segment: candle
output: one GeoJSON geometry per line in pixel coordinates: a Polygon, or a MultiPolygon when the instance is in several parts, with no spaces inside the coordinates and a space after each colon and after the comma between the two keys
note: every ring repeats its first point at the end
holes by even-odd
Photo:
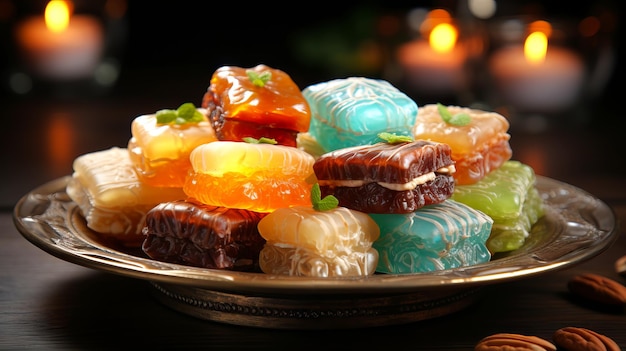
{"type": "Polygon", "coordinates": [[[53,0],[48,3],[45,16],[36,16],[28,18],[16,26],[16,40],[26,62],[31,66],[35,73],[47,78],[56,79],[70,79],[85,78],[92,75],[99,61],[103,48],[103,33],[101,25],[96,18],[85,15],[70,15],[70,7],[65,1],[53,0]]]}
{"type": "Polygon", "coordinates": [[[457,29],[449,23],[440,23],[434,27],[429,36],[429,41],[418,39],[401,46],[398,51],[398,61],[404,67],[409,84],[418,90],[431,95],[445,95],[459,91],[465,84],[464,66],[467,55],[466,50],[456,42],[457,36],[457,29]]]}
{"type": "Polygon", "coordinates": [[[565,48],[548,45],[547,36],[541,32],[533,32],[526,38],[525,45],[515,45],[503,48],[494,53],[489,62],[489,69],[494,81],[494,89],[504,102],[520,110],[530,112],[557,112],[562,111],[572,106],[578,98],[583,86],[584,74],[584,66],[581,58],[571,51],[565,48]]]}

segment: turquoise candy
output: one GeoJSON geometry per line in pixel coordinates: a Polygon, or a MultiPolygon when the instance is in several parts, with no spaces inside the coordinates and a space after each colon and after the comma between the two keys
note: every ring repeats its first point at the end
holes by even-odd
{"type": "Polygon", "coordinates": [[[491,236],[486,244],[492,253],[512,251],[521,247],[529,235],[532,225],[538,221],[544,214],[543,202],[535,186],[536,177],[532,168],[518,161],[511,160],[506,162],[501,166],[476,183],[468,185],[457,185],[452,195],[451,199],[468,205],[490,216],[494,221],[491,236]]]}
{"type": "Polygon", "coordinates": [[[381,231],[379,239],[374,242],[373,246],[379,253],[379,259],[376,271],[380,273],[400,274],[405,273],[423,273],[455,268],[487,262],[491,259],[491,254],[485,245],[492,228],[492,219],[483,213],[461,203],[448,199],[442,203],[427,206],[408,214],[369,214],[379,226],[381,231]]]}
{"type": "Polygon", "coordinates": [[[326,152],[352,146],[373,144],[380,141],[378,134],[382,132],[387,132],[402,135],[412,136],[412,129],[417,117],[418,106],[415,101],[386,81],[359,77],[350,77],[320,83],[306,87],[303,91],[303,95],[309,104],[311,111],[310,134],[326,152]]]}

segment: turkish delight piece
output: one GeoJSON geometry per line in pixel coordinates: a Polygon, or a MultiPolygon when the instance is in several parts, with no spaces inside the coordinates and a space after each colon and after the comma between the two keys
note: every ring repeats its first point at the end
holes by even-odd
{"type": "Polygon", "coordinates": [[[244,210],[205,205],[191,201],[181,200],[161,203],[147,213],[143,232],[145,239],[142,245],[142,250],[151,258],[161,261],[205,268],[247,271],[258,271],[258,255],[266,241],[259,235],[257,227],[258,223],[265,214],[244,210]]]}
{"type": "Polygon", "coordinates": [[[490,261],[491,255],[485,244],[492,228],[492,219],[483,213],[461,203],[451,200],[447,200],[439,204],[429,205],[409,214],[369,214],[379,226],[381,232],[380,237],[372,246],[380,253],[376,272],[397,274],[410,273],[423,273],[474,265],[490,261]]]}
{"type": "Polygon", "coordinates": [[[261,143],[257,144],[253,143],[230,141],[217,141],[198,146],[190,155],[192,169],[183,187],[184,193],[204,204],[226,207],[246,209],[257,212],[270,212],[281,207],[303,205],[311,206],[310,189],[315,180],[313,169],[314,157],[304,151],[290,146],[261,143]]]}
{"type": "Polygon", "coordinates": [[[351,146],[372,144],[378,141],[377,135],[382,132],[394,133],[400,135],[410,135],[418,110],[417,104],[408,96],[386,81],[360,77],[350,77],[314,84],[305,88],[302,92],[311,107],[311,120],[309,132],[326,152],[351,146]]]}
{"type": "Polygon", "coordinates": [[[301,91],[288,74],[281,70],[264,65],[258,65],[251,68],[245,68],[234,66],[222,66],[213,73],[208,89],[203,98],[202,107],[206,108],[210,119],[219,139],[231,141],[242,141],[243,138],[250,137],[257,139],[264,137],[274,139],[281,145],[296,146],[297,133],[308,131],[311,115],[310,108],[301,91]]]}
{"type": "Polygon", "coordinates": [[[339,205],[367,213],[410,213],[424,206],[441,202],[450,197],[454,189],[453,175],[455,167],[450,155],[450,148],[446,144],[420,140],[410,142],[390,143],[383,142],[370,145],[363,145],[340,149],[321,155],[313,166],[323,196],[334,195],[339,201],[339,205]]]}
{"type": "Polygon", "coordinates": [[[497,113],[455,106],[446,106],[447,110],[453,115],[464,113],[470,116],[470,122],[465,125],[457,125],[448,123],[443,120],[437,105],[431,104],[420,107],[413,129],[413,135],[415,139],[424,139],[449,144],[452,151],[452,158],[455,162],[456,170],[454,177],[458,185],[472,184],[478,181],[510,159],[512,155],[512,150],[509,143],[510,136],[507,132],[509,127],[509,122],[501,115],[497,113]]]}
{"type": "Polygon", "coordinates": [[[511,251],[517,249],[522,246],[529,234],[532,227],[544,213],[543,203],[535,186],[536,177],[534,171],[530,166],[514,160],[509,160],[478,182],[470,185],[457,185],[451,198],[455,200],[466,204],[490,216],[494,221],[493,230],[487,245],[492,253],[511,251]]]}
{"type": "Polygon", "coordinates": [[[358,276],[366,276],[374,273],[379,254],[372,247],[372,243],[379,237],[379,228],[367,214],[341,207],[325,211],[318,211],[310,207],[297,206],[280,208],[264,217],[259,223],[258,228],[261,235],[267,242],[259,257],[259,263],[262,271],[266,273],[296,276],[317,277],[358,276]]]}

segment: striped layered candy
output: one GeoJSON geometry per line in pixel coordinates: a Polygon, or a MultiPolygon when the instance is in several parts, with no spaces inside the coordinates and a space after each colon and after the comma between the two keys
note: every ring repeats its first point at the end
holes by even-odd
{"type": "Polygon", "coordinates": [[[394,133],[400,135],[410,135],[418,110],[417,104],[408,96],[386,81],[359,77],[341,78],[308,86],[302,92],[311,109],[311,120],[309,132],[326,152],[342,148],[360,145],[372,144],[378,141],[377,135],[382,132],[394,133]]]}
{"type": "Polygon", "coordinates": [[[475,183],[500,166],[512,157],[512,150],[509,143],[510,136],[507,132],[509,127],[509,122],[501,114],[462,107],[454,106],[448,106],[447,108],[451,114],[465,113],[469,115],[471,119],[470,123],[462,126],[446,123],[438,111],[438,105],[431,104],[420,107],[413,129],[413,135],[415,139],[424,139],[449,144],[452,151],[452,158],[455,162],[456,171],[454,175],[456,183],[462,185],[475,183]]]}
{"type": "Polygon", "coordinates": [[[423,273],[474,265],[490,261],[491,255],[485,244],[492,228],[492,219],[483,213],[461,203],[451,200],[447,200],[442,203],[428,206],[414,212],[406,214],[369,214],[380,227],[381,237],[372,245],[379,253],[378,272],[398,274],[407,273],[423,273]]]}
{"type": "Polygon", "coordinates": [[[340,149],[321,155],[313,166],[323,196],[334,195],[339,201],[339,205],[367,213],[410,213],[424,206],[442,202],[451,196],[454,189],[453,175],[455,167],[450,155],[449,145],[422,140],[412,142],[390,143],[383,142],[340,149]]]}
{"type": "Polygon", "coordinates": [[[277,208],[302,205],[311,207],[310,190],[315,181],[313,170],[314,157],[306,152],[290,146],[229,141],[216,141],[199,146],[190,153],[192,169],[183,187],[184,193],[202,203],[215,206],[244,209],[257,212],[271,212],[277,208]]]}
{"type": "Polygon", "coordinates": [[[378,259],[378,253],[372,248],[372,244],[379,236],[379,228],[367,214],[341,207],[326,211],[316,211],[312,207],[297,206],[277,209],[260,220],[258,227],[259,233],[267,242],[259,257],[259,265],[264,273],[312,277],[365,276],[374,274],[378,259]]]}
{"type": "Polygon", "coordinates": [[[457,185],[451,198],[483,212],[491,217],[494,222],[492,232],[486,244],[492,253],[510,251],[520,248],[524,243],[530,232],[532,225],[537,222],[544,212],[543,202],[535,186],[536,176],[531,167],[518,161],[510,160],[475,184],[467,185],[457,185]]]}

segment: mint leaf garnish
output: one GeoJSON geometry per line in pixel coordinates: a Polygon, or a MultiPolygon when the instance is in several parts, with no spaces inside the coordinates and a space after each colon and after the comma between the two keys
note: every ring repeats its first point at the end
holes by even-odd
{"type": "Polygon", "coordinates": [[[438,112],[441,116],[442,120],[448,124],[459,126],[465,126],[471,122],[471,117],[466,113],[460,113],[452,115],[448,108],[441,104],[442,103],[437,103],[438,112]]]}
{"type": "Polygon", "coordinates": [[[259,139],[258,139],[251,137],[244,137],[241,139],[245,142],[253,144],[277,144],[277,141],[274,139],[263,137],[262,137],[259,139]]]}
{"type": "Polygon", "coordinates": [[[184,103],[175,110],[167,109],[157,111],[156,116],[157,124],[176,124],[180,125],[190,123],[198,123],[204,121],[204,115],[199,111],[198,111],[193,103],[184,103]]]}
{"type": "Polygon", "coordinates": [[[263,88],[267,82],[271,79],[271,72],[269,71],[258,72],[253,70],[247,70],[246,73],[251,82],[256,86],[263,88]]]}
{"type": "Polygon", "coordinates": [[[409,136],[403,135],[397,135],[393,133],[384,132],[380,132],[377,136],[384,141],[389,144],[393,144],[407,142],[412,142],[413,138],[409,136]]]}
{"type": "Polygon", "coordinates": [[[338,199],[332,195],[328,195],[322,199],[321,196],[321,190],[319,184],[315,183],[311,190],[311,199],[313,207],[316,211],[324,211],[331,210],[337,207],[339,203],[338,199]]]}

